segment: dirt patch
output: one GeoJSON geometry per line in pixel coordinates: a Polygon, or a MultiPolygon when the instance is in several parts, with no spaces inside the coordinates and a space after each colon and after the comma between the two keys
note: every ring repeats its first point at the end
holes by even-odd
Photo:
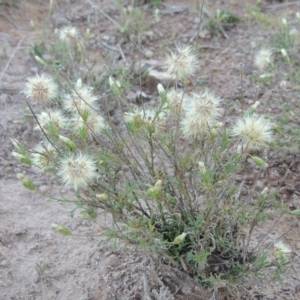
{"type": "MultiPolygon", "coordinates": [[[[102,232],[110,223],[104,216],[92,221],[69,216],[73,207],[47,201],[45,197],[26,191],[15,178],[17,173],[33,173],[32,169],[20,167],[11,156],[12,147],[8,135],[0,132],[0,213],[1,217],[0,238],[0,299],[149,299],[208,299],[208,295],[192,281],[170,267],[163,266],[160,262],[136,250],[130,249],[115,250],[110,246],[104,245],[97,247],[102,232]],[[51,230],[51,223],[63,224],[80,236],[64,237],[51,230]]],[[[201,47],[199,69],[193,83],[200,86],[209,82],[213,69],[213,89],[224,98],[224,105],[230,108],[236,106],[236,100],[241,98],[241,72],[244,80],[244,105],[250,106],[254,101],[257,91],[252,79],[254,52],[269,38],[270,30],[264,30],[247,18],[244,5],[239,1],[231,1],[229,5],[223,1],[211,1],[211,9],[220,7],[232,10],[242,18],[241,22],[227,33],[227,38],[220,34],[214,35],[201,28],[198,41],[199,18],[194,1],[165,1],[162,8],[159,25],[154,24],[144,32],[141,42],[142,52],[136,47],[135,40],[121,35],[107,18],[95,15],[88,1],[65,1],[57,5],[50,19],[51,29],[64,24],[71,24],[79,28],[82,35],[88,27],[91,32],[89,61],[97,63],[95,73],[100,73],[104,63],[119,64],[133,69],[137,60],[158,60],[170,44],[177,42],[197,44],[201,47]]],[[[23,1],[17,6],[0,5],[0,124],[13,136],[30,144],[36,143],[38,137],[29,120],[23,117],[26,111],[23,99],[19,92],[23,89],[25,78],[39,72],[39,67],[30,55],[30,49],[39,39],[37,34],[43,27],[48,16],[48,5],[41,1],[23,1]],[[31,19],[35,24],[37,31],[31,30],[31,19]]],[[[241,173],[239,181],[245,181],[245,188],[262,188],[267,185],[279,188],[279,197],[293,209],[300,208],[299,167],[299,155],[297,151],[282,151],[276,149],[267,153],[269,168],[258,178],[250,164],[246,172],[241,173]]],[[[299,299],[299,261],[295,259],[282,285],[269,283],[264,286],[256,284],[250,292],[240,293],[240,299],[250,299],[251,294],[258,299],[299,299]]],[[[293,216],[281,219],[273,229],[272,219],[262,228],[258,238],[263,236],[267,227],[271,241],[288,231],[283,238],[293,249],[292,258],[298,257],[300,249],[298,220],[293,216]],[[295,224],[294,230],[288,230],[295,224]]],[[[300,9],[297,3],[292,5],[264,2],[264,8],[277,18],[300,9]]],[[[122,23],[120,13],[111,1],[93,1],[117,22],[122,23]]],[[[45,192],[57,188],[53,177],[38,180],[39,187],[45,192]]],[[[274,114],[282,113],[282,107],[277,104],[281,96],[275,92],[267,112],[274,114]]],[[[148,103],[155,102],[155,88],[145,82],[141,89],[149,96],[148,103]]],[[[146,5],[142,7],[149,25],[153,17],[153,9],[146,5]]],[[[268,99],[271,87],[259,89],[259,100],[268,99]]],[[[140,88],[137,84],[132,88],[135,94],[140,88]]],[[[226,122],[231,122],[231,116],[226,116],[226,122]]]]}

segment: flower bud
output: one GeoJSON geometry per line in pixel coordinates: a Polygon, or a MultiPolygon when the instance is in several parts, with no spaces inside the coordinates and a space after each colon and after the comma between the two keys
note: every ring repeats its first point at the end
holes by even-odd
{"type": "Polygon", "coordinates": [[[286,27],[288,26],[287,20],[285,18],[281,18],[283,19],[281,20],[283,25],[286,27]]]}
{"type": "Polygon", "coordinates": [[[110,75],[109,79],[109,83],[113,93],[118,97],[121,95],[119,88],[121,87],[120,82],[116,80],[114,80],[110,75]]]}
{"type": "Polygon", "coordinates": [[[32,165],[32,161],[31,160],[27,155],[26,153],[25,155],[15,152],[14,150],[12,153],[12,157],[13,156],[21,163],[28,165],[32,165]]]}
{"type": "Polygon", "coordinates": [[[83,79],[79,78],[76,83],[76,89],[81,89],[83,85],[82,84],[82,80],[83,79]]]}
{"type": "Polygon", "coordinates": [[[24,187],[25,187],[30,190],[36,190],[36,187],[32,181],[32,180],[27,177],[23,174],[22,173],[18,173],[17,176],[18,179],[20,180],[24,187]]]}
{"type": "Polygon", "coordinates": [[[40,64],[45,67],[47,67],[47,63],[40,57],[36,55],[34,55],[35,60],[40,64]]]}
{"type": "Polygon", "coordinates": [[[154,12],[154,19],[157,24],[160,20],[159,14],[160,12],[158,8],[156,8],[154,12]]]}
{"type": "Polygon", "coordinates": [[[264,197],[266,197],[268,193],[269,189],[270,188],[266,187],[262,190],[261,195],[264,197]]]}
{"type": "Polygon", "coordinates": [[[199,165],[200,172],[203,176],[206,172],[206,168],[203,161],[201,161],[197,164],[199,165]]]}
{"type": "Polygon", "coordinates": [[[158,89],[159,94],[161,94],[165,93],[165,90],[162,84],[160,82],[157,86],[157,91],[158,89]]]}
{"type": "Polygon", "coordinates": [[[71,140],[68,138],[61,135],[59,135],[59,139],[71,150],[73,150],[77,149],[77,147],[75,143],[71,140]]]}
{"type": "Polygon", "coordinates": [[[273,74],[271,73],[263,73],[265,74],[261,74],[259,77],[259,78],[264,79],[268,79],[273,77],[273,74]]]}
{"type": "Polygon", "coordinates": [[[251,107],[253,110],[257,110],[255,109],[259,106],[260,102],[261,101],[256,101],[251,107]]]}
{"type": "Polygon", "coordinates": [[[31,30],[35,30],[36,28],[35,24],[33,20],[30,20],[30,26],[31,30]]]}
{"type": "Polygon", "coordinates": [[[100,201],[106,202],[109,198],[108,194],[102,193],[103,194],[98,194],[97,193],[96,198],[100,201]]]}
{"type": "Polygon", "coordinates": [[[53,224],[50,226],[58,232],[66,236],[72,235],[71,229],[70,231],[67,227],[61,225],[53,224]]]}
{"type": "Polygon", "coordinates": [[[162,186],[162,180],[158,180],[155,185],[156,186],[154,186],[157,192],[161,192],[162,186]]]}
{"type": "Polygon", "coordinates": [[[85,35],[85,38],[88,42],[90,39],[90,29],[88,28],[87,27],[85,35]]]}
{"type": "Polygon", "coordinates": [[[283,57],[286,62],[290,63],[290,58],[286,50],[285,49],[281,49],[281,53],[283,57]]]}
{"type": "Polygon", "coordinates": [[[268,165],[264,160],[259,157],[255,156],[251,156],[251,157],[253,161],[256,165],[264,168],[268,167],[268,165]]]}
{"type": "Polygon", "coordinates": [[[183,242],[184,241],[187,234],[187,233],[182,232],[184,233],[181,234],[176,237],[175,238],[173,242],[173,244],[177,245],[183,242]]]}
{"type": "Polygon", "coordinates": [[[146,193],[147,196],[157,199],[155,198],[158,198],[161,192],[162,188],[162,180],[158,180],[153,187],[149,188],[146,193]]]}

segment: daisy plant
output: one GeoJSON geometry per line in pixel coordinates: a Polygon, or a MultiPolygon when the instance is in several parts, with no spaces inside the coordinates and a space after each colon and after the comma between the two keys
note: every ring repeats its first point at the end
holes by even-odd
{"type": "MultiPolygon", "coordinates": [[[[175,78],[175,86],[170,88],[159,85],[155,107],[132,106],[122,94],[122,86],[116,78],[109,77],[109,86],[119,104],[117,112],[123,116],[121,123],[117,126],[100,98],[88,84],[79,78],[66,92],[48,75],[37,75],[27,80],[24,93],[27,99],[38,101],[43,104],[43,111],[33,114],[42,137],[40,142],[34,147],[23,147],[19,141],[13,140],[15,148],[13,155],[22,163],[30,165],[41,173],[52,172],[59,184],[68,186],[74,193],[74,204],[85,213],[80,215],[94,217],[99,213],[110,213],[113,224],[105,233],[108,238],[120,240],[160,255],[164,259],[203,283],[214,284],[217,278],[229,284],[239,281],[250,275],[257,278],[263,274],[264,267],[268,265],[278,269],[279,258],[287,258],[288,249],[277,243],[273,255],[265,244],[271,242],[267,235],[258,248],[252,238],[256,229],[266,218],[266,210],[274,206],[275,200],[267,186],[261,192],[236,181],[237,174],[245,165],[250,156],[258,175],[267,167],[267,162],[261,158],[261,151],[267,149],[273,138],[272,122],[261,113],[257,112],[259,102],[229,122],[225,122],[224,100],[209,87],[188,92],[179,88],[179,81],[185,83],[188,78],[196,74],[197,55],[191,46],[177,45],[175,50],[167,54],[163,64],[164,70],[175,78]],[[271,260],[263,260],[269,252],[271,260]]],[[[272,63],[272,52],[264,50],[256,60],[257,66],[262,69],[272,63]]],[[[39,185],[22,176],[18,175],[24,186],[39,192],[39,185]]],[[[59,38],[71,43],[74,37],[71,31],[59,31],[59,38]]]]}

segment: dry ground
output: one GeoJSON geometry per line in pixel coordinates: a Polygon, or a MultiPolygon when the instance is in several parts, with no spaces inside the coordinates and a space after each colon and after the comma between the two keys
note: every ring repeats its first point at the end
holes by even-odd
{"type": "MultiPolygon", "coordinates": [[[[15,178],[16,173],[33,171],[19,167],[11,156],[12,147],[7,134],[1,133],[0,156],[0,299],[121,299],[139,300],[146,294],[166,286],[174,293],[179,286],[174,278],[175,274],[174,270],[169,270],[169,279],[163,266],[156,266],[151,258],[131,250],[115,250],[105,245],[98,247],[99,235],[110,222],[104,217],[91,221],[69,216],[72,207],[51,202],[40,196],[25,190],[15,178]],[[51,230],[51,223],[65,224],[80,236],[62,237],[51,230]]],[[[83,35],[87,27],[91,30],[90,53],[90,60],[96,60],[100,72],[108,56],[112,57],[111,61],[126,65],[137,60],[140,55],[133,44],[124,39],[109,20],[101,16],[96,18],[92,13],[90,1],[60,1],[52,15],[48,16],[48,2],[40,0],[22,1],[16,6],[0,4],[0,121],[10,134],[31,144],[37,138],[29,121],[23,118],[24,102],[20,94],[26,77],[35,74],[40,68],[30,56],[30,48],[40,39],[39,35],[43,30],[47,34],[60,24],[71,24],[79,28],[83,35]],[[36,24],[36,32],[30,29],[30,20],[36,24]],[[118,50],[120,46],[127,62],[122,61],[123,57],[118,50]]],[[[196,1],[168,1],[164,2],[159,25],[149,27],[142,40],[143,59],[159,60],[168,45],[173,42],[198,43],[203,47],[199,54],[200,60],[198,72],[194,79],[196,83],[208,82],[211,75],[211,69],[214,68],[214,89],[224,100],[225,105],[231,107],[240,94],[240,62],[244,71],[245,105],[250,105],[254,102],[255,87],[247,70],[251,73],[253,69],[253,55],[260,45],[270,38],[271,29],[263,29],[246,14],[246,5],[256,1],[209,1],[211,10],[217,7],[227,8],[239,15],[242,21],[235,27],[226,33],[226,38],[223,34],[213,35],[201,29],[200,38],[194,38],[198,31],[199,17],[196,10],[196,1]]],[[[240,174],[241,178],[250,186],[254,183],[260,186],[270,185],[279,187],[282,200],[293,208],[300,208],[299,164],[300,152],[276,149],[268,152],[269,168],[262,178],[257,179],[255,174],[240,174]]],[[[295,260],[288,274],[283,280],[283,284],[271,283],[262,286],[258,285],[253,287],[255,299],[300,299],[300,262],[295,260]]],[[[299,230],[296,218],[287,217],[280,221],[270,234],[274,239],[290,228],[293,223],[297,225],[283,237],[293,250],[292,257],[298,257],[300,249],[299,230]]],[[[271,2],[262,0],[266,12],[278,18],[294,14],[300,7],[297,1],[290,3],[271,2]]],[[[202,291],[193,287],[192,283],[185,279],[186,282],[174,299],[208,299],[207,295],[202,291]]],[[[115,20],[120,21],[119,14],[115,8],[114,1],[94,0],[94,4],[100,7],[115,20]]],[[[280,114],[282,109],[275,99],[280,97],[275,93],[267,110],[271,115],[280,114]]],[[[45,191],[56,187],[52,177],[45,179],[39,179],[38,185],[45,191]]],[[[268,98],[271,90],[274,86],[260,88],[260,99],[268,98]]],[[[143,5],[149,23],[152,19],[153,9],[143,5]]],[[[149,83],[143,91],[150,95],[155,91],[149,83]]],[[[272,226],[272,220],[263,228],[261,234],[272,226]]],[[[139,89],[135,87],[131,94],[139,89]]],[[[154,95],[150,101],[156,101],[154,95]]]]}

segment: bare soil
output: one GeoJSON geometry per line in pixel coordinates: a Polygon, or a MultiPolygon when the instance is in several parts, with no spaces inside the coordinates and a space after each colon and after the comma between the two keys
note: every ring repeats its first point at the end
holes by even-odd
{"type": "MultiPolygon", "coordinates": [[[[111,225],[108,218],[101,216],[95,220],[83,220],[77,215],[71,217],[72,206],[58,204],[25,189],[16,178],[16,174],[21,172],[36,176],[40,189],[45,191],[59,188],[53,178],[42,179],[30,169],[19,166],[11,155],[12,148],[9,135],[33,145],[38,140],[30,121],[24,117],[25,105],[21,93],[26,78],[40,71],[40,67],[30,56],[30,48],[40,40],[39,33],[44,32],[47,36],[57,25],[72,24],[84,35],[86,28],[90,28],[91,40],[89,45],[90,61],[96,61],[96,70],[103,73],[103,64],[111,62],[130,68],[140,59],[153,62],[162,57],[165,49],[174,42],[190,43],[201,45],[200,60],[194,84],[204,84],[209,82],[213,70],[213,88],[224,100],[224,106],[233,107],[237,98],[241,100],[241,70],[244,82],[244,105],[248,106],[254,103],[256,88],[251,76],[254,70],[253,55],[270,37],[271,29],[263,29],[247,15],[246,6],[257,1],[209,1],[210,9],[224,8],[234,12],[241,18],[239,24],[225,33],[213,34],[202,28],[198,31],[200,19],[196,9],[196,1],[164,1],[160,14],[161,19],[157,25],[152,23],[154,10],[146,4],[141,5],[147,17],[145,21],[152,24],[141,37],[142,55],[134,44],[119,33],[112,22],[103,16],[95,16],[89,1],[58,1],[52,14],[48,14],[48,1],[21,0],[16,6],[0,4],[0,122],[9,134],[0,131],[0,299],[61,299],[104,299],[136,300],[153,299],[214,299],[194,282],[170,267],[160,265],[156,259],[131,248],[114,249],[111,245],[102,244],[98,246],[103,230],[111,225]],[[63,224],[76,232],[77,236],[63,237],[51,229],[51,223],[63,224]],[[37,29],[32,31],[30,24],[32,19],[37,29]]],[[[262,285],[258,282],[250,288],[237,290],[235,298],[230,298],[220,292],[215,299],[300,299],[300,264],[298,259],[300,248],[299,234],[300,230],[297,218],[292,216],[282,218],[273,228],[272,215],[258,237],[270,230],[270,238],[275,239],[287,231],[283,238],[292,249],[293,262],[281,285],[272,282],[262,285]]],[[[265,186],[278,187],[280,199],[293,209],[300,208],[300,193],[299,176],[300,158],[299,149],[283,149],[273,149],[266,153],[269,166],[266,172],[258,177],[250,164],[237,180],[245,182],[245,187],[261,189],[265,186]]],[[[300,9],[298,1],[284,2],[262,0],[265,11],[274,17],[291,16],[300,9]]],[[[95,0],[92,2],[117,22],[121,22],[120,15],[113,1],[95,0]]],[[[283,112],[280,95],[274,92],[266,112],[275,116],[283,112]]],[[[151,96],[149,102],[155,102],[156,84],[151,82],[144,83],[142,92],[151,96]]],[[[269,88],[259,87],[259,100],[269,98],[272,89],[279,85],[280,77],[269,88]]],[[[127,94],[133,102],[140,87],[136,86],[127,94]]],[[[231,122],[228,115],[226,121],[231,122]]]]}

